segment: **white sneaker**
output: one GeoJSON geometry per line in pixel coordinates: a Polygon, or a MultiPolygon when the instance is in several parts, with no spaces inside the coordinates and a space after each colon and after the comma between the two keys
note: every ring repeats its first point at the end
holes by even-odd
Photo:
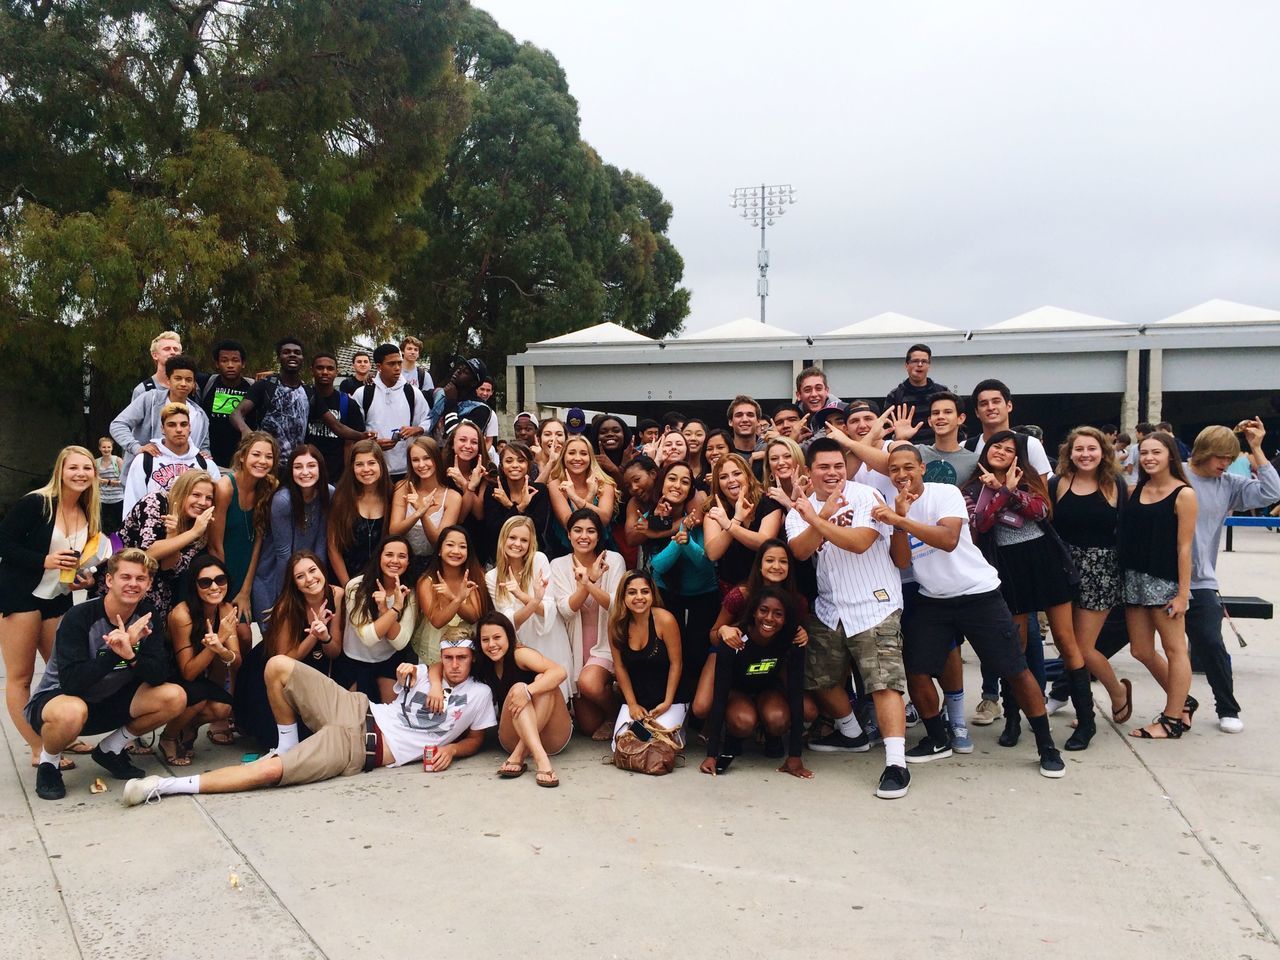
{"type": "Polygon", "coordinates": [[[122,801],[125,806],[158,803],[161,799],[158,788],[162,779],[159,775],[151,775],[146,777],[131,779],[126,782],[122,792],[122,801]]]}
{"type": "Polygon", "coordinates": [[[1050,697],[1046,699],[1046,714],[1051,717],[1067,706],[1070,701],[1062,701],[1050,697]]]}
{"type": "Polygon", "coordinates": [[[1234,734],[1242,732],[1244,728],[1243,721],[1238,717],[1221,717],[1218,722],[1219,728],[1224,733],[1234,734]]]}

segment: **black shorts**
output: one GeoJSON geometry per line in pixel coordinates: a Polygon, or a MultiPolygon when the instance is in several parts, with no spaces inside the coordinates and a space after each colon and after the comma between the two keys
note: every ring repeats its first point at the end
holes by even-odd
{"type": "MultiPolygon", "coordinates": [[[[131,684],[102,701],[87,702],[88,716],[80,734],[91,735],[110,732],[127,724],[132,718],[130,710],[132,701],[139,688],[140,684],[131,684]]],[[[49,701],[63,694],[55,689],[38,695],[29,702],[25,710],[27,720],[38,735],[43,724],[42,711],[49,701]]]]}
{"type": "Polygon", "coordinates": [[[18,593],[0,588],[0,615],[8,615],[26,612],[39,612],[42,621],[59,618],[69,611],[73,604],[70,592],[51,599],[40,598],[31,593],[18,593]]]}
{"type": "Polygon", "coordinates": [[[417,658],[412,645],[408,645],[382,662],[369,662],[356,660],[343,654],[333,661],[332,679],[343,687],[349,689],[353,686],[359,692],[365,693],[375,702],[379,702],[377,680],[382,679],[394,680],[398,666],[404,663],[417,663],[417,658]]]}
{"type": "Polygon", "coordinates": [[[993,670],[1003,677],[1012,677],[1026,669],[1027,665],[1011,615],[1000,591],[942,599],[917,596],[911,618],[904,625],[903,659],[908,674],[939,676],[955,643],[957,632],[963,633],[984,667],[993,670]]]}

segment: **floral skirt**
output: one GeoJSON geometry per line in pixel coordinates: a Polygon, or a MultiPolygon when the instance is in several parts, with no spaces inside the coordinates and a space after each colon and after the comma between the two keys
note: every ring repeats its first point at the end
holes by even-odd
{"type": "Polygon", "coordinates": [[[1071,555],[1081,579],[1076,591],[1076,605],[1082,609],[1094,611],[1108,611],[1122,602],[1122,580],[1116,548],[1102,547],[1080,547],[1069,545],[1071,555]]]}
{"type": "Polygon", "coordinates": [[[1144,572],[1125,569],[1124,574],[1124,599],[1127,606],[1160,607],[1168,605],[1177,594],[1178,584],[1174,581],[1166,580],[1144,572]]]}

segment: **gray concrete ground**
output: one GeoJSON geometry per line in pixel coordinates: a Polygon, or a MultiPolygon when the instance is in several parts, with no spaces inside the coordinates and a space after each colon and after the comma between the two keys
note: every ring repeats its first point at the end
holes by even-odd
{"type": "MultiPolygon", "coordinates": [[[[1280,800],[1279,704],[1272,693],[1280,673],[1280,623],[1240,621],[1250,646],[1240,651],[1229,637],[1247,729],[1239,737],[1218,733],[1203,677],[1193,687],[1204,706],[1182,742],[1141,743],[1106,723],[1088,752],[1069,756],[1067,778],[1053,782],[1037,776],[1030,735],[1013,751],[995,745],[996,727],[973,728],[978,749],[970,756],[916,767],[909,797],[889,803],[872,796],[883,754],[805,756],[818,776],[806,783],[775,773],[770,762],[751,754],[714,782],[689,765],[661,780],[628,775],[601,764],[601,746],[578,740],[558,760],[562,788],[539,790],[530,775],[509,783],[493,776],[501,757],[486,753],[435,776],[410,767],[299,788],[232,796],[167,799],[157,806],[124,810],[116,781],[103,796],[88,793],[96,768],[86,759],[67,778],[69,797],[55,804],[37,800],[24,748],[5,721],[8,769],[0,774],[0,840],[6,864],[0,884],[0,940],[8,957],[405,957],[439,949],[462,957],[845,956],[976,958],[1033,950],[1038,957],[1280,958],[1280,824],[1272,818],[1280,800]]],[[[1279,599],[1280,535],[1245,529],[1221,564],[1227,591],[1279,599]]],[[[1162,699],[1149,675],[1124,652],[1116,666],[1135,682],[1135,721],[1154,715],[1162,699]]],[[[240,752],[201,741],[195,771],[235,760],[240,752]]],[[[1053,721],[1059,741],[1068,735],[1069,711],[1053,721]]],[[[976,701],[976,664],[969,664],[971,707],[976,701]]]]}

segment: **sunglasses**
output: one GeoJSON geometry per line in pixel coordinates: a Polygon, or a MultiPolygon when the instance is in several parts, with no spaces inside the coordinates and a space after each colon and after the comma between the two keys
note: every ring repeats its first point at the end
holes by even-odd
{"type": "Polygon", "coordinates": [[[228,577],[224,573],[210,577],[199,577],[195,580],[199,589],[209,589],[215,587],[225,587],[228,582],[228,577]]]}

